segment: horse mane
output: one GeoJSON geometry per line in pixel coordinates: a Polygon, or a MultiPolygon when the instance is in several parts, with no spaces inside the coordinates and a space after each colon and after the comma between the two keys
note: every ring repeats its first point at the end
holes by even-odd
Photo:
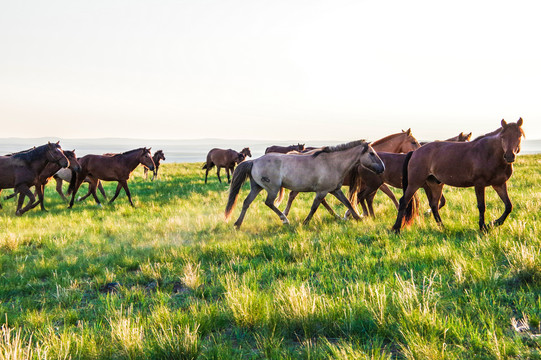
{"type": "Polygon", "coordinates": [[[405,133],[394,133],[396,134],[392,134],[385,137],[377,140],[371,143],[372,146],[376,145],[380,145],[378,144],[386,142],[390,139],[398,136],[403,134],[405,133]]]}
{"type": "Polygon", "coordinates": [[[492,136],[499,134],[502,130],[503,128],[501,127],[489,133],[479,136],[472,141],[473,142],[477,141],[484,138],[492,136]]]}
{"type": "Polygon", "coordinates": [[[311,156],[316,157],[322,153],[330,153],[348,150],[355,147],[362,145],[366,147],[368,146],[368,141],[367,143],[364,139],[362,140],[358,140],[347,143],[341,144],[334,146],[326,146],[315,152],[315,153],[311,156]]]}
{"type": "MultiPolygon", "coordinates": [[[[113,157],[123,155],[129,155],[138,151],[140,151],[145,148],[136,148],[138,149],[128,150],[130,151],[125,151],[125,152],[112,155],[113,157]]],[[[109,156],[111,155],[106,155],[109,156]]]]}
{"type": "Polygon", "coordinates": [[[46,144],[35,148],[12,154],[12,158],[19,159],[24,161],[31,162],[43,156],[43,154],[47,151],[47,147],[48,145],[46,144]]]}

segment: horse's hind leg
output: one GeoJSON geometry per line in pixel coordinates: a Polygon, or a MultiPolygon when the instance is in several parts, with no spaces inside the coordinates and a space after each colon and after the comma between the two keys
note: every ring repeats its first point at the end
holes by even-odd
{"type": "Polygon", "coordinates": [[[98,178],[97,183],[97,188],[100,192],[104,198],[106,200],[107,200],[107,196],[103,187],[102,183],[98,178]]]}
{"type": "Polygon", "coordinates": [[[341,190],[340,188],[330,193],[333,195],[341,202],[345,205],[352,215],[356,220],[360,220],[361,218],[357,212],[353,207],[348,199],[341,190]]]}
{"type": "Polygon", "coordinates": [[[63,180],[59,178],[55,178],[56,184],[56,190],[60,196],[61,196],[64,201],[67,201],[67,199],[64,194],[63,192],[62,185],[63,180]]]}
{"type": "Polygon", "coordinates": [[[318,192],[315,197],[310,211],[308,215],[303,222],[303,225],[307,225],[313,216],[319,206],[324,199],[327,194],[327,192],[318,192]]]}
{"type": "MultiPolygon", "coordinates": [[[[380,190],[385,194],[392,200],[394,205],[395,205],[396,209],[398,209],[399,205],[397,200],[394,194],[386,184],[384,183],[379,187],[379,191],[380,190]]],[[[372,198],[373,200],[373,197],[372,198]]],[[[373,217],[373,214],[372,215],[373,217]]]]}
{"type": "Polygon", "coordinates": [[[477,200],[477,205],[479,212],[479,227],[480,231],[486,231],[487,227],[485,223],[485,208],[486,210],[485,201],[485,187],[483,186],[475,186],[475,192],[477,200]]]}
{"type": "Polygon", "coordinates": [[[231,183],[230,178],[230,172],[228,167],[225,167],[226,171],[227,179],[228,183],[231,183]]]}
{"type": "Polygon", "coordinates": [[[97,185],[99,181],[98,179],[91,179],[91,181],[89,183],[89,192],[93,197],[98,206],[102,206],[101,202],[100,202],[96,192],[97,185]]]}
{"type": "Polygon", "coordinates": [[[341,218],[328,203],[324,198],[321,202],[322,205],[326,208],[329,213],[337,219],[341,219],[341,218]]]}
{"type": "Polygon", "coordinates": [[[504,212],[501,217],[494,221],[493,221],[492,225],[495,226],[499,226],[503,224],[507,217],[511,212],[513,207],[509,197],[508,195],[507,186],[505,182],[504,184],[497,186],[493,186],[493,188],[497,193],[502,201],[504,202],[505,208],[504,212]]]}
{"type": "Polygon", "coordinates": [[[278,190],[270,190],[272,191],[267,190],[268,194],[266,200],[265,199],[265,204],[279,216],[282,221],[284,225],[288,225],[289,221],[285,215],[273,204],[276,199],[280,190],[280,188],[276,189],[278,190]]]}
{"type": "Polygon", "coordinates": [[[440,199],[442,195],[443,185],[433,182],[428,181],[424,188],[427,195],[429,201],[429,205],[435,220],[439,226],[443,226],[442,220],[439,213],[439,209],[440,199]]]}
{"type": "Polygon", "coordinates": [[[19,194],[19,199],[16,212],[16,215],[19,216],[23,214],[30,209],[31,209],[35,201],[35,197],[33,193],[30,190],[28,186],[23,184],[17,187],[16,190],[19,194]],[[21,209],[21,208],[23,204],[25,195],[29,198],[29,201],[25,207],[21,209]]]}
{"type": "Polygon", "coordinates": [[[240,228],[248,208],[253,201],[257,196],[263,189],[262,187],[261,187],[252,180],[251,179],[250,185],[251,183],[251,190],[249,194],[244,201],[241,213],[239,217],[234,224],[234,225],[237,229],[240,228]]]}
{"type": "Polygon", "coordinates": [[[36,207],[39,203],[42,211],[48,211],[45,209],[44,202],[44,186],[43,184],[39,184],[35,186],[37,197],[38,195],[38,200],[34,205],[33,203],[32,208],[36,207]]]}
{"type": "Polygon", "coordinates": [[[220,183],[221,183],[220,172],[221,167],[219,166],[217,166],[217,176],[220,183]]]}

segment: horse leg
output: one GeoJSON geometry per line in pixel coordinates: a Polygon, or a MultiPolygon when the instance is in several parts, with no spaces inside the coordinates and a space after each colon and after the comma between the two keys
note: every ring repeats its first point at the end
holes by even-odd
{"type": "MultiPolygon", "coordinates": [[[[398,209],[399,205],[394,194],[386,184],[384,183],[379,187],[379,191],[380,190],[385,194],[392,200],[394,205],[395,205],[396,209],[398,209]]],[[[372,198],[373,200],[373,197],[372,198]]],[[[372,215],[373,217],[373,214],[372,215]]]]}
{"type": "Polygon", "coordinates": [[[290,209],[295,198],[298,196],[299,192],[295,191],[290,191],[290,192],[288,196],[288,201],[285,209],[283,213],[287,217],[289,213],[290,209]]]}
{"type": "Polygon", "coordinates": [[[82,197],[78,198],[77,201],[83,201],[87,199],[91,194],[92,196],[91,184],[92,183],[88,182],[89,186],[88,184],[88,190],[86,194],[82,197]]]}
{"type": "Polygon", "coordinates": [[[324,198],[321,202],[322,205],[327,209],[329,213],[337,219],[341,219],[341,218],[328,203],[324,198]]]}
{"type": "Polygon", "coordinates": [[[102,182],[98,179],[97,183],[97,187],[100,192],[104,198],[106,200],[107,200],[107,196],[103,187],[102,182]]]}
{"type": "Polygon", "coordinates": [[[217,166],[217,176],[220,183],[221,183],[220,172],[221,167],[219,166],[217,166]]]}
{"type": "Polygon", "coordinates": [[[284,225],[288,225],[289,221],[285,215],[273,204],[276,199],[280,190],[280,188],[276,189],[278,190],[270,190],[272,191],[267,190],[268,195],[265,201],[265,204],[279,216],[282,221],[284,225]]]}
{"type": "Polygon", "coordinates": [[[263,189],[262,187],[261,187],[252,180],[250,183],[251,185],[251,190],[250,192],[244,201],[241,213],[239,217],[234,224],[234,225],[237,229],[240,228],[248,208],[253,201],[257,196],[263,189]]]}
{"type": "Polygon", "coordinates": [[[119,194],[122,187],[122,186],[119,181],[114,195],[109,202],[110,203],[111,203],[116,199],[119,194]]]}
{"type": "MultiPolygon", "coordinates": [[[[373,208],[373,201],[375,196],[377,192],[377,191],[378,190],[374,191],[367,196],[365,200],[366,201],[370,217],[375,217],[374,211],[373,208]]],[[[393,196],[394,198],[394,195],[393,196]]],[[[395,200],[396,202],[396,199],[395,200]]]]}
{"type": "MultiPolygon", "coordinates": [[[[2,209],[2,205],[0,203],[0,209],[2,209]]],[[[1,192],[1,191],[4,189],[0,189],[0,194],[1,192]]]]}
{"type": "Polygon", "coordinates": [[[424,186],[425,192],[427,193],[427,197],[429,201],[430,208],[435,220],[440,227],[444,227],[439,212],[440,197],[442,196],[443,184],[439,184],[434,182],[427,182],[426,186],[424,186]]]}
{"type": "Polygon", "coordinates": [[[496,191],[500,198],[504,203],[505,204],[505,208],[504,212],[501,217],[491,223],[492,226],[499,226],[503,224],[507,217],[511,212],[513,207],[509,197],[508,194],[506,182],[501,185],[494,185],[492,186],[495,191],[496,191]]]}
{"type": "Polygon", "coordinates": [[[76,192],[77,194],[78,190],[80,187],[86,176],[85,174],[79,174],[75,176],[77,176],[75,185],[71,195],[72,195],[71,198],[68,208],[72,208],[74,204],[75,200],[76,192]]]}
{"type": "Polygon", "coordinates": [[[357,212],[353,207],[350,202],[340,188],[338,188],[338,189],[331,192],[332,196],[333,195],[347,207],[351,214],[356,220],[360,220],[361,218],[357,212]]]}
{"type": "Polygon", "coordinates": [[[415,193],[419,187],[411,184],[407,188],[404,194],[399,202],[399,206],[397,216],[395,223],[392,228],[392,232],[393,231],[398,234],[402,227],[402,223],[406,215],[406,211],[409,203],[412,199],[415,193]]]}
{"type": "Polygon", "coordinates": [[[488,229],[485,223],[485,208],[486,210],[485,201],[485,187],[483,186],[475,186],[475,192],[477,200],[477,205],[479,212],[479,225],[480,231],[487,231],[488,229]]]}
{"type": "Polygon", "coordinates": [[[33,204],[34,204],[35,198],[34,194],[30,190],[28,186],[24,184],[17,186],[16,190],[19,194],[19,199],[16,212],[16,215],[19,216],[23,214],[27,211],[31,209],[33,204]],[[25,207],[21,209],[21,208],[23,204],[25,195],[29,198],[29,201],[25,207]]]}
{"type": "Polygon", "coordinates": [[[440,199],[439,208],[440,210],[444,205],[445,207],[446,201],[446,200],[443,194],[442,195],[440,199]]]}
{"type": "Polygon", "coordinates": [[[320,204],[324,199],[327,194],[327,192],[317,192],[312,205],[311,208],[310,212],[303,222],[303,225],[307,225],[313,216],[320,204]]]}
{"type": "Polygon", "coordinates": [[[39,184],[35,186],[35,187],[38,198],[38,202],[32,205],[32,208],[36,207],[39,203],[42,211],[47,211],[44,206],[44,189],[45,185],[43,184],[39,184]]]}
{"type": "Polygon", "coordinates": [[[145,180],[148,180],[148,168],[144,167],[144,174],[145,180]]]}
{"type": "Polygon", "coordinates": [[[64,194],[63,192],[62,185],[63,180],[59,178],[55,178],[56,184],[56,189],[57,193],[61,196],[64,201],[67,201],[67,199],[64,194]]]}
{"type": "Polygon", "coordinates": [[[231,183],[230,178],[230,176],[229,167],[225,167],[227,176],[227,180],[229,184],[231,183]]]}
{"type": "Polygon", "coordinates": [[[134,207],[136,206],[132,203],[131,194],[129,190],[128,185],[126,180],[123,180],[118,182],[121,183],[127,196],[131,206],[134,207]]]}
{"type": "Polygon", "coordinates": [[[91,179],[91,181],[89,183],[89,195],[90,193],[93,197],[98,206],[102,206],[101,202],[100,202],[98,197],[96,191],[97,184],[99,180],[97,179],[91,179]]]}

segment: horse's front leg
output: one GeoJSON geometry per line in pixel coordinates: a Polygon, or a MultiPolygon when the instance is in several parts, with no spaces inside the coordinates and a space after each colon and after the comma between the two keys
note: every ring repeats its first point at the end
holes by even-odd
{"type": "Polygon", "coordinates": [[[312,205],[311,208],[310,212],[303,222],[303,225],[307,225],[313,216],[319,206],[324,199],[327,194],[327,192],[317,192],[312,205]]]}
{"type": "Polygon", "coordinates": [[[39,203],[42,211],[47,211],[44,206],[44,184],[39,184],[35,186],[37,197],[38,195],[38,200],[34,205],[33,203],[32,208],[36,207],[39,203]]]}
{"type": "Polygon", "coordinates": [[[504,202],[505,208],[504,212],[501,217],[491,223],[492,226],[499,226],[503,224],[507,217],[511,212],[513,208],[513,206],[508,195],[507,187],[506,183],[501,184],[503,185],[494,185],[492,186],[493,188],[497,193],[502,201],[504,202]]]}
{"type": "Polygon", "coordinates": [[[122,188],[123,187],[125,192],[127,196],[131,206],[134,207],[135,207],[134,203],[133,203],[131,198],[131,194],[129,190],[128,185],[126,180],[123,180],[119,181],[119,184],[122,184],[122,188]]]}
{"type": "Polygon", "coordinates": [[[485,187],[483,186],[475,186],[475,192],[477,200],[477,205],[479,212],[479,227],[480,231],[487,231],[488,229],[485,223],[485,208],[486,210],[485,201],[485,187]]]}
{"type": "Polygon", "coordinates": [[[327,210],[329,213],[337,219],[342,219],[334,210],[328,203],[324,198],[321,203],[327,210]]]}
{"type": "Polygon", "coordinates": [[[298,196],[299,192],[295,191],[290,191],[288,197],[288,201],[285,209],[283,213],[287,217],[289,213],[290,209],[295,198],[298,196]]]}
{"type": "Polygon", "coordinates": [[[122,187],[122,186],[119,181],[114,195],[109,202],[110,203],[111,203],[116,199],[119,194],[122,187]]]}
{"type": "Polygon", "coordinates": [[[361,218],[357,212],[353,207],[350,202],[341,190],[339,187],[338,189],[331,192],[332,196],[333,195],[341,202],[345,205],[352,215],[356,220],[360,220],[361,218]]]}
{"type": "Polygon", "coordinates": [[[19,198],[16,213],[17,217],[23,214],[30,209],[31,209],[33,204],[34,204],[35,198],[34,194],[30,190],[28,186],[24,184],[18,186],[15,190],[19,193],[19,198]],[[21,208],[24,202],[24,197],[26,196],[29,198],[29,202],[27,204],[24,208],[21,208]]]}

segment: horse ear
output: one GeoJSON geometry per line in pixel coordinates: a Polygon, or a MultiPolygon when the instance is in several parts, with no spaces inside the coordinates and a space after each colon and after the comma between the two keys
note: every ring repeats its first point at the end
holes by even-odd
{"type": "Polygon", "coordinates": [[[409,137],[411,134],[411,128],[409,128],[406,132],[406,133],[409,137]]]}
{"type": "Polygon", "coordinates": [[[59,141],[58,142],[57,140],[56,145],[59,145],[59,141]]]}
{"type": "Polygon", "coordinates": [[[519,127],[522,126],[523,122],[523,120],[524,119],[520,118],[519,119],[517,122],[517,124],[519,127]]]}
{"type": "Polygon", "coordinates": [[[501,121],[501,126],[505,128],[507,125],[506,121],[503,119],[501,121]]]}
{"type": "Polygon", "coordinates": [[[470,140],[472,135],[472,132],[471,132],[467,135],[466,140],[470,140]]]}

